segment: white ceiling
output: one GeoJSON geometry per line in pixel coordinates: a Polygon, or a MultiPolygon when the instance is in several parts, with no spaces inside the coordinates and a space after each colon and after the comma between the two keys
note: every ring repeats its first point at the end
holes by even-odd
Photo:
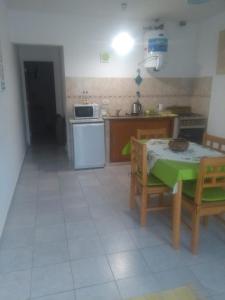
{"type": "Polygon", "coordinates": [[[189,5],[186,0],[120,0],[122,1],[114,0],[6,0],[10,9],[21,10],[27,10],[51,13],[61,13],[65,14],[70,13],[85,17],[94,16],[117,17],[126,16],[127,18],[138,19],[144,19],[146,20],[158,17],[170,20],[182,20],[195,21],[209,17],[225,11],[225,0],[209,0],[208,4],[194,5],[189,5]],[[126,2],[128,5],[126,12],[121,12],[121,2],[126,2]]]}

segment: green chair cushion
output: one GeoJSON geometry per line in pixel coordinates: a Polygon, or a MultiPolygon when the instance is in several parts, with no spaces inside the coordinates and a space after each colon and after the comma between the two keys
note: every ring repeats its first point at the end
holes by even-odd
{"type": "Polygon", "coordinates": [[[150,186],[163,186],[164,184],[163,182],[153,175],[151,173],[148,177],[148,181],[147,185],[150,186]]]}
{"type": "MultiPolygon", "coordinates": [[[[148,179],[147,186],[164,186],[164,183],[161,181],[156,177],[150,173],[148,176],[148,179]]],[[[138,174],[136,175],[141,176],[141,173],[139,172],[136,173],[138,174]]]]}
{"type": "MultiPolygon", "coordinates": [[[[214,187],[216,188],[205,188],[203,191],[202,197],[202,201],[207,202],[225,201],[225,190],[219,187],[214,187]]],[[[196,181],[184,181],[183,184],[183,191],[184,195],[189,196],[187,197],[193,198],[195,197],[196,185],[196,181]]]]}

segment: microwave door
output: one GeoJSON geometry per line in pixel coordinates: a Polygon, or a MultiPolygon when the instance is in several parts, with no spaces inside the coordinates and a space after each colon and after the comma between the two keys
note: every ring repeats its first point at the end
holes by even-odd
{"type": "Polygon", "coordinates": [[[92,118],[93,116],[93,107],[91,106],[79,106],[75,107],[75,117],[78,118],[92,118]]]}

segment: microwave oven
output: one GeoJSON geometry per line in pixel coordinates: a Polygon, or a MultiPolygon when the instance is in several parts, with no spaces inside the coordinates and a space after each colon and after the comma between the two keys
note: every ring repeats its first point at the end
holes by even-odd
{"type": "Polygon", "coordinates": [[[75,119],[80,118],[89,118],[98,119],[100,116],[100,109],[99,104],[75,104],[74,107],[74,117],[75,119]]]}

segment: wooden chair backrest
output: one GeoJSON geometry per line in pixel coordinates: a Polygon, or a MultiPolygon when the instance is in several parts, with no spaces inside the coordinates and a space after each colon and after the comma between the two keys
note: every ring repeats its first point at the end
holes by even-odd
{"type": "Polygon", "coordinates": [[[141,179],[141,183],[144,185],[147,185],[147,148],[146,144],[141,143],[139,140],[133,137],[131,137],[131,170],[132,174],[139,174],[139,178],[141,179]]]}
{"type": "Polygon", "coordinates": [[[151,139],[164,138],[168,138],[167,128],[158,128],[156,129],[137,129],[137,139],[151,139]]]}
{"type": "Polygon", "coordinates": [[[212,135],[205,133],[204,132],[203,141],[203,145],[209,148],[219,151],[223,153],[225,153],[225,139],[223,138],[212,135]]]}
{"type": "Polygon", "coordinates": [[[204,187],[205,188],[213,188],[218,187],[225,188],[225,156],[223,157],[218,157],[202,158],[200,162],[199,174],[198,176],[196,190],[195,199],[195,203],[199,205],[201,204],[202,195],[204,187]]]}

